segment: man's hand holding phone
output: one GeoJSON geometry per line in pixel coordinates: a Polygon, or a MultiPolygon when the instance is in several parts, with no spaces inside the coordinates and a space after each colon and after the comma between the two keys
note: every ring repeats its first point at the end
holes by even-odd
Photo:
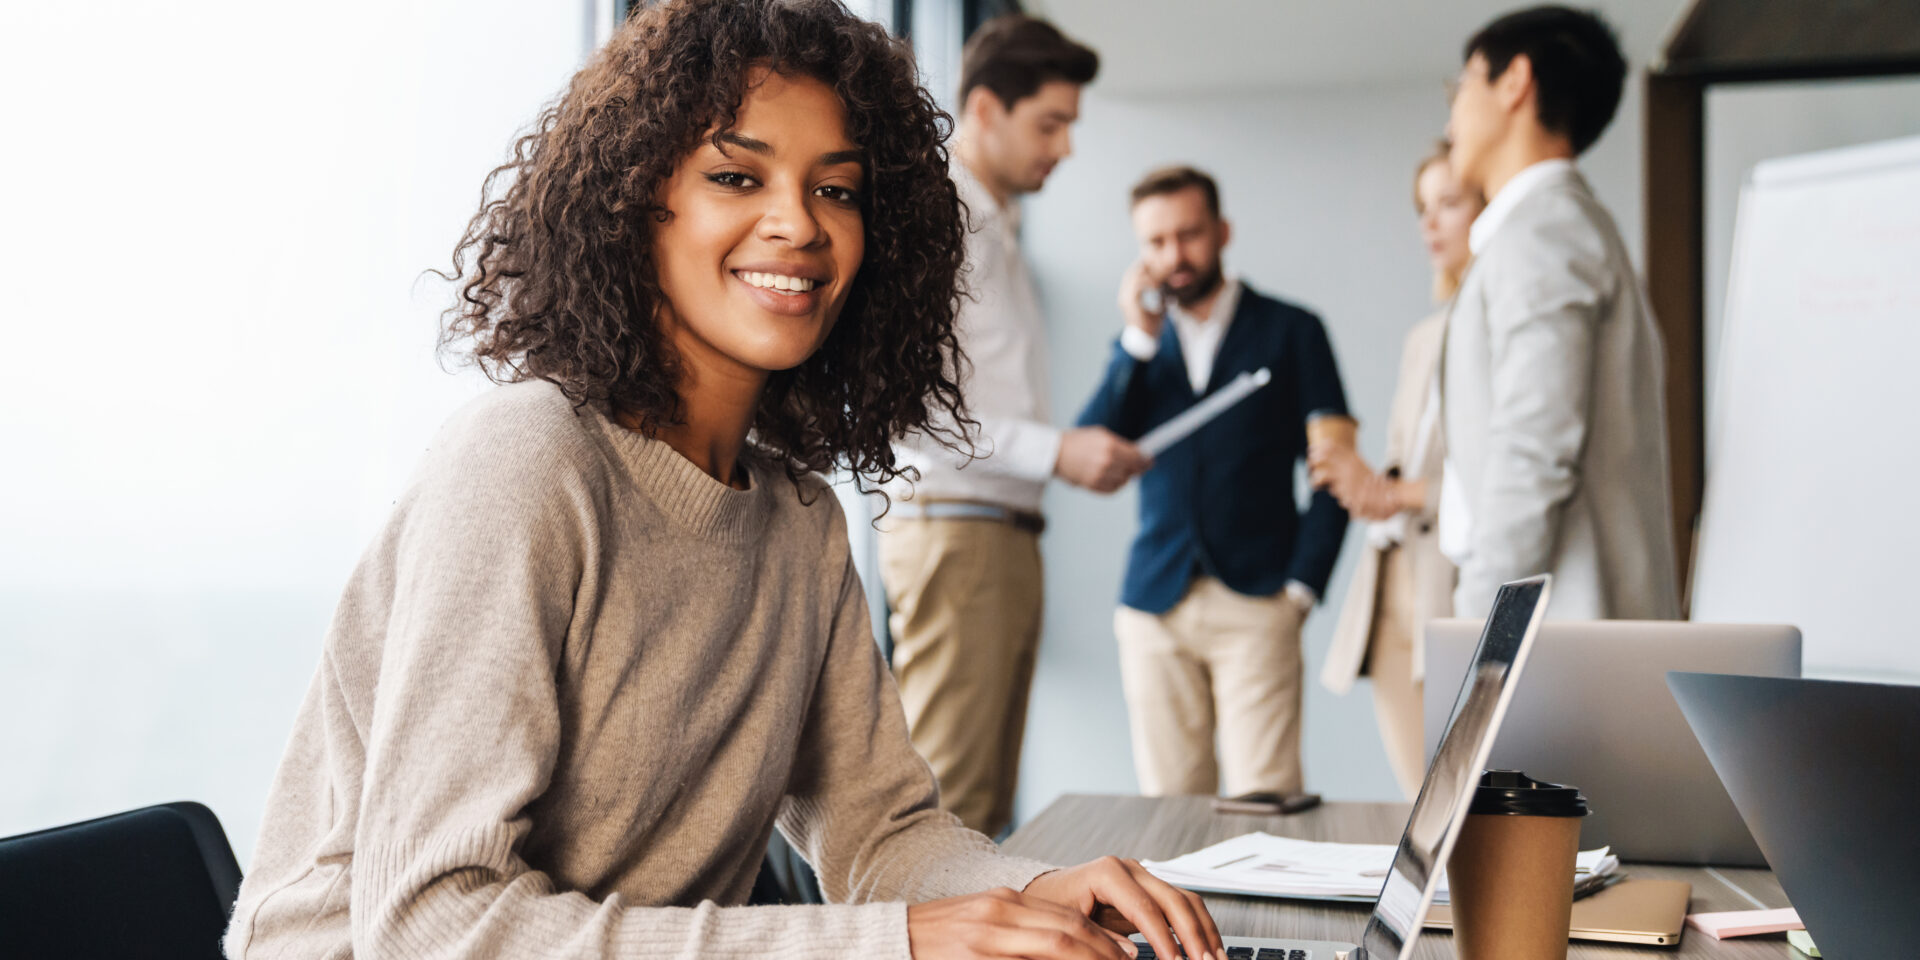
{"type": "Polygon", "coordinates": [[[1164,294],[1151,276],[1144,262],[1136,260],[1123,275],[1118,302],[1123,317],[1128,324],[1155,338],[1159,337],[1164,321],[1164,294]]]}

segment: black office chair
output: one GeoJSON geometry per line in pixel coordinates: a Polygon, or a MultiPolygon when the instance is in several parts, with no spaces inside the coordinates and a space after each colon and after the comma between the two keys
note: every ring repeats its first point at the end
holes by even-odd
{"type": "Polygon", "coordinates": [[[750,905],[777,905],[822,904],[826,901],[815,873],[810,865],[786,840],[785,835],[775,829],[769,840],[768,848],[748,901],[750,905]]]}
{"type": "Polygon", "coordinates": [[[222,957],[221,938],[237,895],[241,871],[218,820],[206,806],[178,801],[0,840],[0,957],[17,960],[215,960],[222,957]]]}

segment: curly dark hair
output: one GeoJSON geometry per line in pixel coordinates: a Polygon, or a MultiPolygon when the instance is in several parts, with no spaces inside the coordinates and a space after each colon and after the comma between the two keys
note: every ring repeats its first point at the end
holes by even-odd
{"type": "Polygon", "coordinates": [[[918,84],[911,50],[833,0],[671,0],[635,12],[485,180],[481,206],[455,250],[448,280],[460,282],[458,300],[444,315],[443,350],[459,344],[496,383],[542,378],[555,383],[577,405],[598,404],[649,436],[680,419],[679,361],[656,318],[664,300],[649,244],[656,227],[672,215],[661,206],[665,182],[706,137],[715,141],[733,125],[755,67],[819,79],[845,104],[849,138],[862,150],[869,178],[862,202],[866,253],[841,314],[823,345],[798,367],[770,375],[752,425],[753,445],[785,465],[789,477],[841,467],[877,483],[902,475],[891,445],[916,430],[956,447],[965,415],[957,374],[963,361],[954,332],[965,229],[944,146],[953,122],[918,84]]]}

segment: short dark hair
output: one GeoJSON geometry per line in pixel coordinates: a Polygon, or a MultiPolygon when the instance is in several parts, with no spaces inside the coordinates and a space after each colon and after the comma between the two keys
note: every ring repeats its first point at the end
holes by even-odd
{"type": "Polygon", "coordinates": [[[1093,81],[1098,71],[1100,59],[1095,51],[1068,38],[1047,21],[1022,14],[1008,14],[993,18],[981,25],[963,47],[959,96],[962,105],[974,87],[986,86],[1009,111],[1019,100],[1034,95],[1045,82],[1060,80],[1083,86],[1093,81]]]}
{"type": "Polygon", "coordinates": [[[1486,57],[1489,81],[1496,80],[1519,54],[1529,57],[1535,84],[1538,119],[1544,128],[1569,138],[1576,154],[1582,153],[1597,141],[1616,114],[1627,69],[1614,32],[1596,12],[1549,5],[1513,11],[1486,25],[1465,44],[1463,61],[1478,53],[1486,57]]]}
{"type": "Polygon", "coordinates": [[[1213,217],[1218,219],[1220,215],[1219,193],[1216,181],[1209,175],[1191,166],[1177,165],[1159,168],[1150,172],[1132,188],[1130,207],[1149,197],[1175,193],[1190,188],[1196,188],[1200,190],[1213,217]]]}

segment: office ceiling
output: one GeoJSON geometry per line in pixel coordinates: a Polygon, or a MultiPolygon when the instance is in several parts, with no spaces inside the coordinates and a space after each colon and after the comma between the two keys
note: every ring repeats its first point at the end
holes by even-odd
{"type": "MultiPolygon", "coordinates": [[[[1096,48],[1103,57],[1100,92],[1119,96],[1242,89],[1302,89],[1386,85],[1430,80],[1437,85],[1457,71],[1461,45],[1474,29],[1504,11],[1528,4],[1528,0],[1026,0],[1025,8],[1055,21],[1062,29],[1096,48]]],[[[1645,67],[1687,5],[1686,0],[1574,0],[1576,5],[1596,8],[1615,25],[1635,71],[1645,67]]]]}

